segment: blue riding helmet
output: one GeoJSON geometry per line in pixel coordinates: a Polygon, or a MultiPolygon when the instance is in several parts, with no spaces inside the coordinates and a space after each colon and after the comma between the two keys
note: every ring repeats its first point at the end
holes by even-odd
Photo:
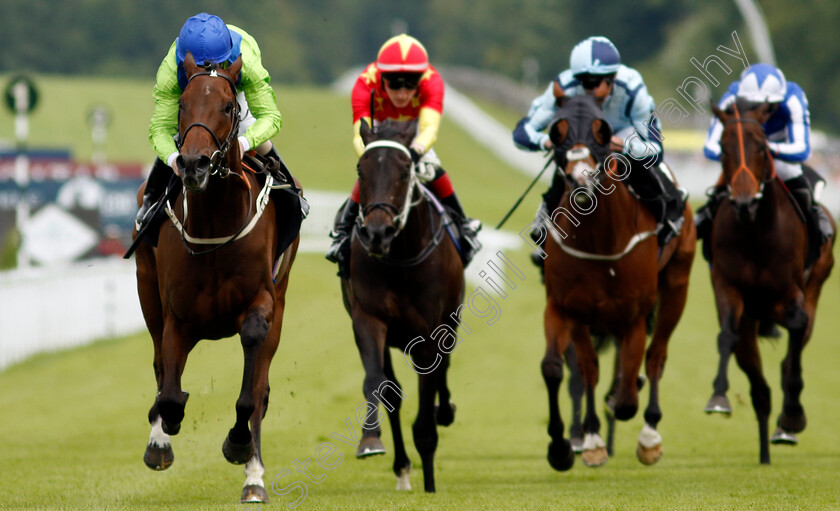
{"type": "Polygon", "coordinates": [[[234,46],[231,33],[221,18],[205,13],[201,13],[187,19],[180,32],[176,48],[176,55],[179,62],[183,62],[188,51],[192,54],[197,64],[201,65],[207,62],[219,64],[229,60],[234,46]]]}
{"type": "Polygon", "coordinates": [[[573,76],[577,76],[582,74],[605,75],[612,74],[617,72],[621,64],[620,54],[614,45],[608,38],[600,36],[594,36],[586,39],[577,44],[573,49],[570,56],[570,66],[573,76]]]}
{"type": "Polygon", "coordinates": [[[786,80],[781,70],[772,65],[760,63],[751,66],[742,73],[739,83],[737,93],[737,97],[753,102],[763,102],[776,103],[784,101],[787,91],[787,87],[786,80]]]}

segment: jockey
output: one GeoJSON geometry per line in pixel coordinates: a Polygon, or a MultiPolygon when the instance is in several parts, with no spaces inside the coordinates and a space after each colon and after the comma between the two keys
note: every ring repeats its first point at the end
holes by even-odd
{"type": "MultiPolygon", "coordinates": [[[[426,185],[442,203],[457,215],[463,233],[460,240],[462,260],[467,264],[481,246],[476,236],[482,223],[467,217],[455,193],[449,177],[441,166],[440,161],[432,148],[437,138],[443,109],[444,87],[443,79],[434,67],[430,65],[425,48],[418,40],[404,33],[387,40],[379,50],[376,61],[368,65],[356,80],[351,96],[354,134],[353,144],[358,157],[362,156],[365,146],[360,133],[361,120],[371,124],[371,100],[375,105],[372,127],[386,120],[418,120],[418,131],[409,148],[415,164],[425,166],[429,176],[426,185]]],[[[349,261],[349,241],[359,210],[359,186],[357,181],[348,200],[339,209],[331,235],[333,242],[325,256],[329,261],[339,263],[340,274],[344,274],[341,266],[349,261]]]]}
{"type": "Polygon", "coordinates": [[[148,178],[142,204],[136,216],[137,230],[141,229],[151,206],[160,198],[174,172],[178,174],[176,159],[179,153],[175,140],[178,133],[179,99],[188,82],[183,65],[187,51],[192,54],[197,65],[218,64],[225,67],[242,57],[242,68],[236,84],[238,90],[237,99],[240,105],[240,121],[238,141],[241,155],[251,150],[282,160],[269,139],[278,133],[282,123],[274,92],[270,86],[270,76],[261,63],[261,52],[255,40],[242,29],[224,23],[219,17],[205,13],[201,13],[187,19],[178,37],[171,45],[158,70],[154,90],[155,106],[149,128],[150,140],[157,157],[148,178]]]}
{"type": "MultiPolygon", "coordinates": [[[[809,227],[809,235],[819,236],[820,245],[834,234],[830,222],[816,202],[825,182],[814,170],[802,164],[810,155],[810,116],[807,99],[804,92],[796,83],[786,81],[782,71],[772,65],[760,63],[751,66],[742,73],[739,81],[733,82],[720,100],[719,107],[725,109],[737,101],[739,107],[743,106],[748,110],[768,102],[774,110],[763,126],[768,141],[767,145],[773,158],[776,173],[796,200],[799,207],[806,216],[809,227]],[[813,191],[803,171],[804,166],[816,182],[813,191]]],[[[709,193],[709,202],[697,211],[695,219],[699,239],[708,240],[715,211],[726,189],[726,185],[718,184],[709,193]]],[[[714,116],[704,145],[704,153],[707,158],[717,161],[721,159],[720,141],[724,125],[714,116]]]]}
{"type": "MultiPolygon", "coordinates": [[[[585,94],[592,95],[601,107],[604,115],[614,132],[610,144],[610,150],[625,155],[630,164],[629,184],[662,225],[658,235],[659,245],[664,245],[680,232],[687,194],[676,186],[672,175],[663,162],[661,123],[654,115],[654,101],[648,92],[641,75],[637,71],[622,64],[619,52],[609,39],[599,36],[584,39],[574,47],[570,56],[570,68],[556,75],[543,94],[533,101],[527,116],[520,120],[513,132],[514,144],[521,149],[530,151],[553,150],[553,144],[545,130],[554,118],[561,98],[585,94]]],[[[551,186],[543,197],[542,209],[549,213],[557,206],[564,190],[564,181],[560,170],[555,175],[551,186]]],[[[542,258],[533,253],[535,263],[542,267],[542,258]]]]}

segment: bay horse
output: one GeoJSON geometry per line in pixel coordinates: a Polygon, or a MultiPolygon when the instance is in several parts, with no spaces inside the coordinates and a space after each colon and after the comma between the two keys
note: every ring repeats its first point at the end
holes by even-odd
{"type": "Polygon", "coordinates": [[[356,455],[360,458],[384,453],[377,409],[380,401],[386,408],[392,431],[395,453],[393,468],[399,490],[411,490],[409,478],[411,463],[405,451],[399,416],[403,392],[395,376],[389,346],[401,350],[407,363],[418,375],[418,412],[412,427],[414,442],[422,461],[425,492],[435,492],[434,457],[438,442],[437,425],[448,426],[454,421],[454,410],[446,380],[450,353],[458,342],[455,316],[464,297],[464,271],[459,253],[447,232],[449,227],[437,201],[419,182],[408,147],[416,132],[416,122],[383,122],[373,131],[363,119],[360,133],[366,146],[357,166],[361,212],[353,233],[348,277],[341,280],[344,304],[352,320],[354,336],[365,372],[363,389],[368,409],[356,455]]]}
{"type": "Polygon", "coordinates": [[[713,220],[711,238],[711,278],[715,296],[720,331],[717,341],[719,362],[713,395],[706,407],[706,412],[732,413],[726,394],[728,387],[727,367],[732,353],[749,380],[752,403],[758,422],[761,465],[770,463],[769,442],[796,444],[796,434],[805,429],[806,417],[800,399],[802,388],[802,352],[812,333],[817,304],[821,289],[833,266],[833,237],[822,245],[818,259],[807,269],[808,232],[788,191],[776,174],[763,127],[773,110],[766,104],[757,106],[737,103],[724,111],[713,105],[711,109],[724,126],[721,138],[722,183],[727,185],[728,200],[718,208],[713,220]],[[771,409],[770,389],[763,375],[757,338],[758,324],[767,319],[787,328],[789,336],[787,353],[782,365],[783,407],[777,421],[777,429],[772,438],[768,437],[768,422],[771,409]]]}
{"type": "MultiPolygon", "coordinates": [[[[238,141],[239,112],[235,83],[242,64],[241,57],[226,70],[215,66],[198,67],[190,53],[183,64],[189,81],[179,101],[179,155],[176,160],[183,190],[168,212],[171,219],[160,227],[157,247],[141,242],[136,249],[137,285],[143,314],[154,345],[154,370],[158,391],[148,416],[152,429],[144,457],[145,464],[156,471],[168,468],[174,460],[170,437],[179,432],[189,394],[181,389],[181,378],[190,350],[202,339],[219,340],[239,333],[244,354],[244,368],[240,394],[235,404],[236,420],[224,441],[222,451],[229,463],[244,464],[246,477],[241,502],[267,502],[268,498],[262,478],[265,470],[261,456],[261,423],[267,408],[269,393],[269,366],[279,342],[290,270],[298,248],[299,236],[281,253],[274,202],[254,174],[243,170],[238,141]]],[[[138,206],[145,190],[138,191],[138,206]]]]}
{"type": "Polygon", "coordinates": [[[563,104],[549,130],[551,140],[566,162],[558,171],[563,173],[566,185],[562,198],[540,234],[546,239],[545,280],[547,300],[544,315],[546,349],[542,364],[542,372],[549,396],[549,434],[548,461],[555,470],[567,470],[573,467],[575,456],[569,441],[564,438],[564,425],[559,411],[558,394],[563,375],[563,354],[573,342],[584,387],[586,410],[583,422],[584,442],[581,458],[586,466],[600,466],[608,461],[607,449],[600,435],[594,392],[599,377],[598,356],[591,340],[592,331],[614,336],[617,342],[618,387],[611,407],[617,420],[631,419],[638,410],[638,377],[643,357],[649,386],[649,402],[644,414],[646,424],[639,436],[637,456],[643,464],[654,464],[662,456],[662,439],[656,428],[662,416],[659,404],[659,385],[667,352],[667,344],[684,310],[691,265],[695,253],[696,233],[689,206],[684,211],[681,232],[660,251],[656,241],[656,219],[623,182],[630,170],[629,162],[608,152],[612,131],[592,96],[574,96],[563,104]],[[651,343],[645,356],[648,316],[656,309],[656,321],[651,343]]]}

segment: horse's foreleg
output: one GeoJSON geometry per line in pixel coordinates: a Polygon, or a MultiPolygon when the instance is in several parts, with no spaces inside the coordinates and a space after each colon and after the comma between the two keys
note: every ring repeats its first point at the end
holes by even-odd
{"type": "Polygon", "coordinates": [[[189,351],[194,347],[195,342],[184,337],[171,319],[164,326],[161,350],[162,354],[161,363],[162,383],[156,401],[157,410],[162,420],[162,431],[170,436],[178,433],[184,416],[185,405],[189,395],[181,389],[181,378],[189,351]]]}
{"type": "MultiPolygon", "coordinates": [[[[267,387],[258,395],[258,387],[259,376],[257,372],[258,365],[262,363],[260,355],[271,325],[266,318],[270,316],[266,309],[273,311],[273,299],[266,294],[256,305],[251,307],[248,313],[241,322],[240,331],[240,338],[243,349],[244,360],[243,375],[241,390],[235,406],[236,412],[236,420],[234,426],[230,430],[223,444],[222,450],[225,457],[230,463],[241,464],[248,462],[255,455],[256,449],[252,434],[249,428],[249,421],[255,412],[258,400],[263,396],[267,399],[267,387]]],[[[276,348],[276,343],[273,343],[271,354],[276,348]]]]}
{"type": "Polygon", "coordinates": [[[616,397],[614,411],[616,419],[624,421],[633,418],[638,410],[638,376],[644,356],[646,341],[646,319],[640,316],[624,337],[619,340],[618,354],[620,362],[620,371],[618,391],[616,397]]]}
{"type": "Polygon", "coordinates": [[[367,410],[364,414],[365,419],[362,428],[362,437],[356,452],[356,458],[385,454],[385,448],[381,440],[380,419],[378,413],[379,393],[383,392],[383,387],[388,385],[384,371],[384,357],[387,328],[384,322],[367,314],[360,310],[356,310],[352,313],[354,334],[357,346],[365,372],[363,387],[367,410]]]}
{"type": "Polygon", "coordinates": [[[569,430],[569,439],[573,450],[576,454],[582,452],[583,446],[583,429],[581,420],[582,408],[582,401],[584,392],[583,383],[578,366],[576,353],[571,342],[564,351],[565,366],[569,369],[568,390],[572,406],[572,415],[571,424],[569,430]]]}
{"type": "Polygon", "coordinates": [[[605,443],[600,435],[600,421],[597,414],[595,391],[599,378],[599,366],[598,355],[591,340],[589,328],[585,326],[576,325],[571,329],[571,334],[577,354],[578,364],[584,386],[586,401],[586,410],[583,422],[584,438],[583,450],[581,454],[581,458],[584,464],[591,467],[603,466],[608,460],[608,455],[605,443]]]}
{"type": "Polygon", "coordinates": [[[404,395],[401,390],[401,386],[396,377],[393,369],[390,352],[386,349],[384,353],[384,373],[387,381],[377,393],[378,400],[382,402],[387,411],[392,432],[395,455],[393,470],[397,478],[397,490],[412,490],[409,477],[412,466],[407,454],[401,429],[400,410],[404,395]]]}
{"type": "MultiPolygon", "coordinates": [[[[434,473],[434,457],[438,442],[438,434],[436,428],[434,413],[435,398],[437,393],[437,385],[438,375],[434,373],[442,368],[437,369],[427,374],[419,374],[419,396],[418,413],[412,428],[415,447],[420,455],[423,468],[424,484],[424,490],[431,493],[436,491],[434,473]]],[[[419,361],[423,364],[423,357],[419,361]]]]}
{"type": "Polygon", "coordinates": [[[574,465],[575,454],[569,441],[564,438],[564,425],[560,414],[559,403],[559,390],[563,377],[563,362],[562,353],[575,350],[570,343],[570,334],[568,330],[568,322],[564,322],[550,303],[546,306],[544,319],[546,342],[546,350],[541,365],[542,375],[548,391],[549,416],[548,433],[551,439],[548,448],[548,462],[555,470],[562,471],[568,470],[574,465]]]}
{"type": "Polygon", "coordinates": [[[763,375],[757,339],[757,321],[743,316],[739,330],[740,338],[735,348],[734,353],[739,366],[744,371],[750,382],[750,393],[759,428],[760,456],[760,464],[770,464],[768,425],[769,414],[771,410],[770,389],[763,375]]]}
{"type": "Polygon", "coordinates": [[[782,412],[779,416],[777,422],[779,430],[773,436],[774,443],[796,443],[796,438],[793,434],[801,432],[805,429],[807,422],[800,398],[803,387],[802,368],[801,360],[807,334],[811,321],[805,310],[799,306],[798,301],[789,307],[786,316],[786,327],[789,333],[789,338],[787,354],[782,363],[782,386],[784,395],[782,412]]]}
{"type": "Polygon", "coordinates": [[[717,275],[713,268],[713,278],[719,322],[721,329],[717,339],[717,344],[719,359],[717,374],[713,382],[713,394],[705,408],[705,413],[721,413],[727,415],[732,414],[732,409],[726,394],[729,388],[728,375],[728,364],[734,348],[738,342],[738,336],[736,332],[739,327],[743,313],[743,302],[739,294],[732,288],[721,283],[723,277],[717,275]]]}

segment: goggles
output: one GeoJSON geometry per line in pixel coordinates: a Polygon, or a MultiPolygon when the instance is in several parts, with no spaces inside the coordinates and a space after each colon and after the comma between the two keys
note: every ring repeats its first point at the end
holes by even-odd
{"type": "Polygon", "coordinates": [[[600,86],[602,82],[606,81],[608,87],[613,84],[615,77],[614,75],[603,75],[581,74],[576,77],[580,83],[584,90],[592,90],[600,86]]]}
{"type": "Polygon", "coordinates": [[[417,88],[422,75],[418,73],[402,73],[398,74],[384,74],[383,78],[387,87],[394,90],[405,89],[413,90],[417,88]]]}

